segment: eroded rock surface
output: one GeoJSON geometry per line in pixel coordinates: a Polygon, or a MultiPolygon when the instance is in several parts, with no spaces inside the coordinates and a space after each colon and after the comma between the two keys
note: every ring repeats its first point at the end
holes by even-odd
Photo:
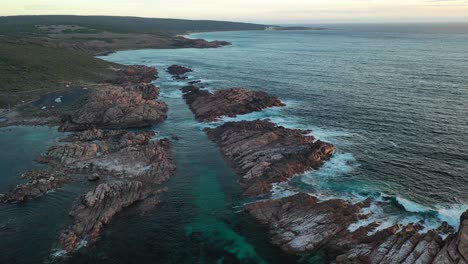
{"type": "Polygon", "coordinates": [[[139,133],[124,131],[104,131],[96,129],[94,130],[76,133],[65,139],[72,142],[50,147],[48,151],[37,159],[39,162],[48,164],[55,167],[64,167],[68,171],[87,174],[111,175],[115,177],[130,179],[137,179],[144,182],[159,183],[164,181],[173,174],[175,167],[172,158],[172,149],[170,141],[166,139],[155,141],[151,141],[152,137],[156,134],[152,131],[140,132],[139,133]],[[84,139],[86,140],[73,142],[77,139],[84,139]]]}
{"type": "Polygon", "coordinates": [[[443,223],[440,228],[423,232],[423,223],[415,223],[404,226],[396,225],[376,231],[381,223],[373,222],[362,226],[350,232],[350,225],[356,223],[360,220],[370,217],[372,213],[363,214],[362,209],[370,206],[370,200],[355,204],[339,199],[321,201],[315,197],[304,193],[300,193],[295,195],[275,200],[260,201],[246,206],[246,211],[259,222],[268,226],[270,230],[272,243],[279,246],[286,252],[294,254],[305,254],[315,252],[319,250],[329,256],[330,263],[347,264],[391,264],[395,263],[410,264],[444,264],[467,263],[467,259],[468,211],[462,215],[459,231],[443,240],[441,235],[449,231],[447,223],[443,223]]]}
{"type": "Polygon", "coordinates": [[[167,118],[167,106],[164,102],[154,101],[159,97],[160,89],[148,82],[157,79],[157,72],[154,68],[143,66],[130,66],[125,69],[120,71],[119,78],[108,81],[111,83],[101,85],[93,90],[84,106],[74,113],[63,118],[62,124],[59,128],[60,131],[81,131],[94,128],[116,129],[146,127],[161,122],[167,118]]]}
{"type": "Polygon", "coordinates": [[[313,169],[317,169],[327,160],[331,157],[335,150],[334,145],[317,140],[312,136],[307,135],[310,131],[294,129],[288,129],[266,120],[228,122],[216,128],[209,128],[205,129],[208,137],[219,145],[222,153],[237,171],[241,178],[240,182],[246,190],[245,194],[250,195],[255,195],[266,194],[270,192],[272,184],[286,181],[295,175],[313,169]]]}
{"type": "Polygon", "coordinates": [[[284,106],[281,100],[262,91],[255,91],[243,88],[234,88],[219,90],[213,93],[200,89],[194,86],[189,86],[182,90],[185,93],[184,98],[198,121],[206,122],[215,121],[222,116],[228,116],[232,117],[241,114],[245,114],[262,110],[269,107],[284,106]]]}
{"type": "Polygon", "coordinates": [[[80,197],[79,201],[75,203],[69,214],[73,217],[73,224],[61,233],[59,239],[59,244],[64,251],[70,252],[84,245],[94,242],[99,239],[102,228],[111,221],[112,217],[123,209],[133,204],[138,201],[143,200],[147,194],[143,183],[138,181],[131,181],[129,182],[117,182],[100,184],[93,190],[80,197]]]}

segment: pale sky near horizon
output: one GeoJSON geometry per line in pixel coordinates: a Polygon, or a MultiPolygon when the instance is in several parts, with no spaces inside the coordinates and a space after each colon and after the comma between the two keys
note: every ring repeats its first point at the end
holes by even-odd
{"type": "Polygon", "coordinates": [[[156,0],[0,0],[0,16],[19,15],[61,14],[84,15],[106,15],[198,19],[208,19],[266,23],[327,23],[362,22],[468,22],[468,0],[324,0],[210,0],[172,0],[168,1],[156,0]]]}

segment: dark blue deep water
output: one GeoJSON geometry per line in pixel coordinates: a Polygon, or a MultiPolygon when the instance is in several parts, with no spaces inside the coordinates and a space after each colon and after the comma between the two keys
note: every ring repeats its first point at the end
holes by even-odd
{"type": "MultiPolygon", "coordinates": [[[[338,152],[321,170],[298,176],[289,183],[275,186],[275,196],[287,195],[300,190],[316,194],[324,199],[339,197],[357,201],[370,197],[384,205],[371,207],[375,220],[382,222],[382,226],[424,220],[428,228],[436,227],[444,220],[456,227],[459,216],[468,206],[468,33],[458,25],[456,30],[448,30],[450,26],[375,26],[335,26],[319,31],[280,31],[224,32],[195,34],[190,37],[231,41],[234,45],[217,49],[143,50],[119,52],[103,58],[117,63],[155,65],[161,72],[157,83],[162,89],[162,100],[167,102],[170,110],[168,121],[154,127],[163,136],[178,135],[183,139],[175,144],[175,158],[178,169],[177,174],[167,185],[169,189],[160,207],[150,214],[142,215],[131,208],[117,217],[106,230],[102,241],[67,260],[71,263],[189,263],[292,263],[299,260],[282,254],[268,243],[266,231],[251,221],[240,209],[245,200],[241,197],[235,174],[222,159],[216,146],[208,140],[184,103],[179,90],[185,83],[171,80],[162,70],[173,63],[192,67],[191,80],[201,79],[203,85],[212,90],[233,87],[244,87],[263,90],[281,98],[288,106],[234,118],[235,120],[265,118],[287,127],[310,129],[316,137],[337,145],[338,152]]],[[[71,187],[60,190],[29,205],[0,207],[0,240],[16,250],[0,256],[21,263],[37,263],[46,258],[52,248],[59,229],[69,221],[66,216],[69,204],[80,193],[71,187]],[[34,233],[35,228],[21,228],[19,223],[25,222],[45,226],[43,212],[30,211],[33,206],[38,210],[51,210],[56,220],[34,237],[41,242],[36,250],[24,244],[28,232],[34,233]],[[8,239],[4,239],[3,229],[7,231],[8,239]],[[55,207],[61,205],[62,215],[55,207]],[[15,228],[23,231],[19,234],[14,232],[15,228]]],[[[1,174],[0,183],[15,182],[14,169],[1,174]]],[[[318,264],[323,259],[320,254],[301,261],[318,264]]],[[[3,155],[17,155],[1,152],[0,167],[7,168],[3,155]]],[[[24,146],[19,137],[16,145],[24,146]]],[[[0,144],[7,140],[2,134],[0,144]]],[[[39,132],[32,128],[31,135],[39,132]]]]}

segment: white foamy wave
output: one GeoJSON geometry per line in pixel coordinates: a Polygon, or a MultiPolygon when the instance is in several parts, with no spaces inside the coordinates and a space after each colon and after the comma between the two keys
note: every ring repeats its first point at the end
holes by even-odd
{"type": "Polygon", "coordinates": [[[445,221],[450,225],[458,229],[460,222],[459,224],[461,214],[463,214],[467,209],[468,211],[468,205],[466,204],[453,204],[451,205],[438,205],[436,206],[438,214],[438,218],[442,221],[445,221]]]}
{"type": "Polygon", "coordinates": [[[280,183],[274,183],[272,184],[271,195],[271,199],[280,199],[286,197],[288,197],[294,195],[298,193],[298,191],[292,188],[291,187],[288,183],[289,182],[282,182],[280,183]]]}
{"type": "Polygon", "coordinates": [[[183,93],[178,88],[177,90],[169,91],[162,91],[160,95],[161,98],[173,98],[175,99],[182,98],[183,93]]]}
{"type": "Polygon", "coordinates": [[[335,153],[329,161],[325,162],[325,164],[318,170],[311,171],[304,174],[301,178],[301,182],[311,185],[316,185],[320,181],[325,179],[329,177],[334,177],[346,174],[352,171],[359,166],[353,155],[350,153],[335,153]]]}
{"type": "Polygon", "coordinates": [[[418,213],[427,212],[431,210],[431,209],[420,204],[401,197],[398,197],[398,196],[394,199],[402,206],[403,206],[406,211],[411,212],[418,213]]]}

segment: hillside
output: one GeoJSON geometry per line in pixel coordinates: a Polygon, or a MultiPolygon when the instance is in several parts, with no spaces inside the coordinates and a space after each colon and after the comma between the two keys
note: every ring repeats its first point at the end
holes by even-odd
{"type": "Polygon", "coordinates": [[[18,103],[25,102],[35,99],[46,93],[65,89],[67,83],[83,83],[98,82],[111,76],[114,71],[110,68],[115,65],[78,52],[62,49],[56,49],[44,47],[24,42],[8,42],[4,41],[0,43],[0,108],[5,107],[9,105],[13,106],[18,103]]]}
{"type": "Polygon", "coordinates": [[[12,16],[8,17],[0,17],[0,35],[13,35],[17,36],[26,35],[43,35],[44,33],[38,26],[42,25],[46,26],[55,25],[75,25],[93,30],[91,31],[81,31],[87,33],[99,31],[104,31],[118,33],[137,33],[142,34],[173,35],[183,34],[191,32],[226,31],[249,30],[264,30],[267,26],[257,24],[219,21],[199,20],[166,19],[154,18],[124,17],[106,16],[12,16]]]}

